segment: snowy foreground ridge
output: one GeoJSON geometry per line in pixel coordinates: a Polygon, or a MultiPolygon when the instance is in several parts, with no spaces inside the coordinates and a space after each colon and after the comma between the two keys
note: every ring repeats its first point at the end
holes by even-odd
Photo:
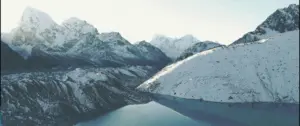
{"type": "Polygon", "coordinates": [[[138,87],[139,90],[155,93],[175,96],[184,98],[201,99],[208,101],[223,102],[276,102],[299,103],[299,48],[299,30],[278,34],[259,43],[247,44],[240,44],[225,48],[222,47],[198,53],[182,61],[170,65],[166,67],[161,71],[138,87]]]}

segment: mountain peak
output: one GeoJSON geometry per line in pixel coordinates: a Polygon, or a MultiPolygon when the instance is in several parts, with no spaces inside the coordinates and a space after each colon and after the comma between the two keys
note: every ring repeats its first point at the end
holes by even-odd
{"type": "Polygon", "coordinates": [[[197,38],[190,34],[188,34],[183,36],[179,39],[183,40],[194,41],[199,41],[197,38]]]}
{"type": "Polygon", "coordinates": [[[275,31],[282,33],[288,31],[299,29],[299,5],[293,4],[292,4],[285,8],[278,9],[272,14],[259,26],[258,27],[256,31],[261,31],[261,28],[268,28],[275,31]]]}
{"type": "Polygon", "coordinates": [[[161,34],[155,34],[152,39],[151,42],[160,41],[170,41],[174,39],[161,34]]]}
{"type": "Polygon", "coordinates": [[[266,20],[259,25],[255,30],[247,33],[237,40],[232,43],[231,45],[243,43],[247,43],[257,41],[261,39],[265,39],[276,35],[279,33],[282,33],[290,31],[299,30],[299,5],[293,4],[292,4],[287,7],[278,9],[273,13],[269,16],[268,16],[266,20]]]}
{"type": "Polygon", "coordinates": [[[137,43],[149,43],[145,40],[140,41],[136,42],[137,43]]]}
{"type": "Polygon", "coordinates": [[[88,23],[84,20],[82,20],[76,17],[72,17],[68,19],[62,22],[64,23],[61,24],[73,24],[84,23],[88,23]]]}
{"type": "Polygon", "coordinates": [[[87,21],[79,19],[80,18],[74,17],[72,17],[62,22],[62,26],[63,26],[68,29],[72,31],[78,32],[81,31],[79,32],[85,34],[88,33],[96,33],[98,32],[96,28],[92,25],[87,22],[87,21]]]}
{"type": "Polygon", "coordinates": [[[118,32],[103,32],[105,33],[101,33],[100,35],[109,37],[122,38],[121,34],[118,32]]]}
{"type": "Polygon", "coordinates": [[[46,13],[42,11],[37,9],[30,6],[28,6],[24,9],[23,14],[26,13],[24,14],[33,13],[39,13],[42,14],[40,13],[44,14],[46,13]]]}
{"type": "Polygon", "coordinates": [[[144,40],[138,42],[136,42],[136,45],[152,45],[150,43],[144,40]]]}
{"type": "Polygon", "coordinates": [[[125,42],[126,41],[127,43],[127,40],[124,39],[119,32],[103,32],[105,33],[101,33],[99,36],[100,40],[105,41],[103,42],[118,41],[118,40],[121,41],[125,42]]]}
{"type": "Polygon", "coordinates": [[[22,17],[20,23],[22,25],[28,25],[38,27],[44,29],[42,28],[47,28],[53,24],[55,23],[51,17],[46,13],[39,10],[31,7],[29,5],[28,8],[27,6],[23,12],[22,17]]]}
{"type": "Polygon", "coordinates": [[[289,8],[294,9],[299,9],[299,5],[295,4],[291,4],[287,7],[289,8]]]}
{"type": "Polygon", "coordinates": [[[193,38],[195,37],[191,34],[187,34],[181,37],[182,38],[193,38]]]}

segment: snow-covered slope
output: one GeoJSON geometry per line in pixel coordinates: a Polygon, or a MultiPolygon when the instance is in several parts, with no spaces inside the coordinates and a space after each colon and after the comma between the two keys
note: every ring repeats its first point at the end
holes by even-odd
{"type": "Polygon", "coordinates": [[[223,46],[224,46],[224,45],[214,42],[209,41],[205,41],[203,42],[199,42],[193,45],[184,51],[176,60],[176,61],[184,59],[196,53],[197,53],[207,50],[218,47],[223,46]]]}
{"type": "Polygon", "coordinates": [[[199,42],[201,42],[191,35],[186,35],[180,38],[171,38],[161,35],[157,35],[153,37],[153,38],[150,42],[150,43],[163,51],[166,55],[172,59],[176,59],[183,51],[195,44],[199,42]]]}
{"type": "Polygon", "coordinates": [[[288,6],[288,7],[276,10],[273,14],[272,14],[261,24],[253,31],[246,34],[242,37],[232,43],[231,45],[243,43],[247,43],[252,42],[271,37],[277,34],[278,33],[282,33],[288,31],[299,30],[299,5],[293,4],[292,4],[288,6]]]}
{"type": "Polygon", "coordinates": [[[235,45],[224,48],[217,48],[196,54],[186,59],[166,67],[161,71],[138,87],[138,89],[149,92],[176,96],[184,98],[201,99],[209,101],[224,102],[256,102],[260,101],[271,102],[286,102],[299,103],[299,30],[295,30],[273,36],[262,43],[245,44],[235,45]]]}
{"type": "Polygon", "coordinates": [[[24,11],[22,17],[20,21],[18,27],[14,28],[9,34],[4,34],[6,38],[11,41],[4,41],[6,42],[12,46],[15,46],[15,48],[19,47],[21,51],[23,49],[22,53],[27,53],[23,55],[30,55],[31,51],[32,48],[36,45],[40,44],[44,44],[48,46],[60,45],[63,44],[64,40],[64,35],[65,29],[54,22],[51,17],[47,14],[36,9],[29,7],[27,7],[24,11]]]}

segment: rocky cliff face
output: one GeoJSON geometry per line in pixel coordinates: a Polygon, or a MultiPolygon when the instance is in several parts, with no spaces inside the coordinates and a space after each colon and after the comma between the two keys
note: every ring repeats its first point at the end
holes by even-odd
{"type": "Polygon", "coordinates": [[[78,68],[74,70],[55,72],[37,72],[3,75],[1,77],[1,84],[2,88],[1,95],[1,112],[3,121],[3,125],[17,125],[28,126],[41,125],[48,126],[71,125],[84,120],[93,118],[111,110],[121,107],[128,104],[148,102],[149,98],[133,89],[135,87],[153,74],[156,70],[155,68],[148,66],[138,66],[134,67],[112,68],[84,69],[78,68]]]}

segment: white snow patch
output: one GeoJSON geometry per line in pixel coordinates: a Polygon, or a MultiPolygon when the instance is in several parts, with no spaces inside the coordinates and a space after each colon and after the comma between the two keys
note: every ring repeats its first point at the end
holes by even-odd
{"type": "Polygon", "coordinates": [[[37,99],[37,101],[43,110],[44,112],[48,110],[50,108],[51,108],[52,105],[43,101],[39,99],[37,99]]]}
{"type": "MultiPolygon", "coordinates": [[[[66,76],[67,76],[78,82],[83,83],[88,83],[89,80],[93,80],[98,81],[98,80],[105,81],[107,80],[107,76],[104,74],[100,72],[87,71],[79,68],[76,68],[76,69],[72,71],[67,73],[66,76]]],[[[68,77],[64,77],[65,79],[68,77]]]]}

